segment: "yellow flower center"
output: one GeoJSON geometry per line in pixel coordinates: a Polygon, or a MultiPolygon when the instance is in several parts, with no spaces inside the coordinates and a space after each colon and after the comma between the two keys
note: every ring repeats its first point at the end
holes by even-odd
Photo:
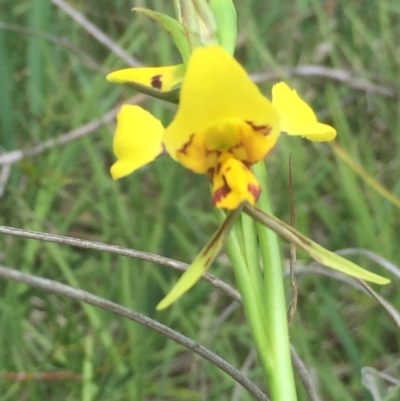
{"type": "Polygon", "coordinates": [[[208,126],[205,130],[204,140],[204,144],[207,149],[211,151],[215,150],[218,151],[226,151],[240,143],[241,138],[240,131],[240,121],[228,119],[224,119],[208,126]]]}
{"type": "Polygon", "coordinates": [[[257,153],[262,152],[264,157],[271,147],[254,148],[254,140],[259,137],[264,140],[270,131],[269,127],[258,127],[254,124],[236,119],[223,119],[209,125],[201,131],[191,135],[188,142],[178,151],[176,156],[179,162],[193,171],[200,173],[208,173],[212,179],[214,204],[218,207],[229,209],[236,209],[240,203],[246,200],[253,204],[257,201],[260,191],[260,187],[249,167],[254,161],[254,155],[249,153],[257,153]]]}
{"type": "Polygon", "coordinates": [[[187,65],[173,66],[145,69],[126,69],[111,74],[107,77],[112,82],[129,84],[145,92],[160,97],[169,96],[176,88],[176,83],[183,82],[179,94],[179,108],[173,120],[165,130],[159,121],[139,107],[125,105],[118,115],[118,123],[114,141],[114,150],[117,160],[111,171],[114,179],[121,178],[153,160],[164,150],[187,168],[197,173],[207,174],[212,178],[214,203],[219,207],[233,209],[243,201],[256,202],[259,192],[259,186],[250,169],[251,165],[263,159],[273,148],[282,130],[290,135],[299,135],[314,141],[332,140],[337,133],[332,127],[318,122],[315,113],[295,92],[282,82],[273,87],[272,103],[264,97],[257,87],[249,78],[246,72],[228,53],[218,46],[210,46],[194,50],[187,65]]]}

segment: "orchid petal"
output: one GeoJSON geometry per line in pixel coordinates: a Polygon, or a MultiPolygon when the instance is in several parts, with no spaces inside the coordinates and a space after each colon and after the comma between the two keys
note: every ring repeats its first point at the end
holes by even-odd
{"type": "Polygon", "coordinates": [[[177,102],[179,95],[179,88],[183,79],[185,68],[183,64],[161,67],[128,68],[115,71],[107,75],[106,79],[110,82],[130,86],[141,92],[155,97],[173,102],[177,102]]]}
{"type": "Polygon", "coordinates": [[[113,148],[117,161],[111,166],[111,174],[114,179],[119,179],[131,173],[141,167],[153,161],[162,151],[162,139],[164,128],[160,121],[145,110],[138,106],[132,105],[123,105],[117,116],[117,125],[114,137],[113,148]]]}
{"type": "Polygon", "coordinates": [[[334,139],[336,135],[336,130],[329,125],[318,122],[315,114],[311,107],[298,95],[296,91],[291,89],[286,83],[281,82],[273,86],[272,91],[272,103],[279,113],[281,118],[281,130],[289,135],[301,136],[313,141],[330,141],[334,139]]]}
{"type": "Polygon", "coordinates": [[[177,159],[177,153],[190,139],[194,135],[206,129],[209,125],[225,119],[232,119],[248,121],[255,125],[268,127],[269,135],[264,139],[274,144],[280,132],[279,119],[278,113],[272,105],[260,92],[256,85],[251,81],[246,72],[235,59],[228,54],[223,48],[216,46],[208,47],[195,49],[188,63],[186,74],[181,88],[179,109],[174,119],[165,132],[165,145],[171,157],[177,159]]]}

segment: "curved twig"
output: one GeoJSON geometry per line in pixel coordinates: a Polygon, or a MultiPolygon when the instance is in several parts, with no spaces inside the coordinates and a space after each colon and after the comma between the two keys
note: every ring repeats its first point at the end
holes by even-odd
{"type": "Polygon", "coordinates": [[[52,3],[69,16],[92,36],[110,50],[117,56],[126,62],[129,66],[137,67],[141,65],[139,61],[134,58],[117,43],[113,40],[95,25],[91,22],[81,13],[64,0],[52,0],[52,3]]]}
{"type": "MultiPolygon", "coordinates": [[[[62,145],[85,136],[99,129],[102,125],[107,124],[114,120],[121,106],[119,105],[112,109],[101,117],[57,137],[49,139],[30,148],[24,149],[19,149],[0,154],[0,165],[10,165],[19,161],[26,157],[32,157],[42,153],[43,152],[56,146],[62,145]]],[[[124,103],[137,104],[145,100],[145,95],[139,94],[129,99],[124,103]]]]}
{"type": "Polygon", "coordinates": [[[298,355],[295,348],[291,345],[290,347],[292,362],[298,375],[299,375],[301,381],[308,396],[310,401],[320,401],[315,388],[313,384],[310,376],[304,363],[298,355]]]}
{"type": "MultiPolygon", "coordinates": [[[[70,245],[72,246],[106,252],[128,257],[142,260],[173,268],[180,271],[184,271],[188,268],[187,264],[165,257],[153,254],[113,245],[70,237],[45,233],[4,226],[0,226],[0,233],[48,242],[70,245]]],[[[238,291],[213,275],[208,273],[203,275],[203,279],[222,291],[237,301],[241,302],[241,297],[238,291]]]]}
{"type": "Polygon", "coordinates": [[[0,265],[0,276],[6,279],[11,280],[29,285],[33,287],[40,288],[46,291],[60,295],[92,305],[119,315],[143,325],[156,331],[162,334],[206,359],[226,373],[243,386],[256,400],[263,401],[269,401],[266,395],[251,381],[238,370],[226,361],[203,346],[197,343],[178,332],[144,315],[88,292],[60,283],[56,281],[39,277],[6,267],[0,265]]]}
{"type": "MultiPolygon", "coordinates": [[[[134,250],[113,245],[63,236],[27,230],[4,226],[0,226],[0,233],[9,235],[55,243],[63,244],[89,249],[106,252],[152,262],[161,265],[173,268],[180,271],[184,271],[188,268],[187,264],[168,258],[153,254],[134,250]]],[[[238,291],[209,273],[205,273],[202,278],[225,293],[232,298],[241,303],[241,296],[238,291]]],[[[298,371],[299,376],[305,387],[310,382],[310,378],[304,383],[304,373],[298,371]]],[[[294,367],[296,371],[298,366],[295,363],[294,367]]],[[[292,351],[292,359],[294,357],[292,351]]]]}
{"type": "Polygon", "coordinates": [[[383,257],[367,249],[359,248],[347,248],[336,251],[337,254],[342,255],[361,255],[373,261],[388,271],[400,278],[400,267],[389,261],[383,257]]]}
{"type": "Polygon", "coordinates": [[[285,76],[290,76],[307,77],[328,79],[343,83],[356,90],[362,91],[375,94],[392,99],[396,99],[398,96],[398,92],[394,87],[386,86],[373,82],[361,77],[356,71],[352,71],[340,69],[335,69],[320,65],[303,65],[292,68],[281,68],[278,72],[272,71],[256,73],[250,75],[254,82],[258,83],[268,81],[273,81],[281,78],[285,76]]]}
{"type": "Polygon", "coordinates": [[[40,39],[45,40],[52,43],[69,50],[74,53],[90,68],[95,71],[107,72],[104,67],[100,65],[97,61],[80,49],[80,47],[76,46],[65,37],[60,37],[49,34],[46,32],[41,31],[27,28],[21,25],[9,23],[0,20],[0,29],[19,33],[28,37],[36,37],[40,39]]]}

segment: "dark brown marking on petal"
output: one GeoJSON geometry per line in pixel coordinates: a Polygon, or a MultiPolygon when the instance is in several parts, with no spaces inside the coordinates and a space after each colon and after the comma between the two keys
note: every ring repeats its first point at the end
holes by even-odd
{"type": "Polygon", "coordinates": [[[248,184],[248,188],[247,188],[250,193],[254,196],[255,200],[256,201],[257,201],[260,195],[261,191],[260,185],[248,184]]]}
{"type": "Polygon", "coordinates": [[[244,148],[243,144],[242,142],[238,142],[238,143],[232,146],[228,149],[229,153],[233,154],[236,149],[244,148]]]}
{"type": "Polygon", "coordinates": [[[222,199],[226,197],[231,191],[232,190],[228,187],[223,186],[214,192],[212,202],[213,200],[213,204],[216,205],[222,199]]]}
{"type": "Polygon", "coordinates": [[[254,131],[259,132],[263,135],[267,137],[270,133],[272,129],[272,127],[267,125],[257,125],[252,122],[253,121],[245,120],[246,123],[251,126],[254,131]]]}
{"type": "Polygon", "coordinates": [[[223,176],[224,185],[220,188],[215,191],[213,195],[213,204],[216,205],[220,200],[224,198],[231,192],[231,188],[228,185],[225,177],[223,176]]]}
{"type": "Polygon", "coordinates": [[[238,143],[230,148],[229,149],[229,150],[233,149],[237,149],[243,147],[243,143],[242,142],[238,142],[238,143]]]}
{"type": "Polygon", "coordinates": [[[242,169],[246,171],[251,171],[252,173],[252,171],[251,167],[252,163],[245,161],[241,161],[241,165],[242,169]]]}
{"type": "Polygon", "coordinates": [[[191,144],[193,140],[195,134],[193,132],[189,138],[188,142],[187,142],[183,145],[181,149],[178,150],[179,153],[187,154],[187,149],[191,144]]]}
{"type": "Polygon", "coordinates": [[[161,154],[168,154],[165,144],[162,142],[161,146],[162,144],[162,149],[161,154]]]}
{"type": "Polygon", "coordinates": [[[151,86],[154,88],[161,90],[162,86],[161,76],[163,75],[159,74],[154,76],[151,78],[151,86]]]}
{"type": "Polygon", "coordinates": [[[222,152],[217,150],[212,150],[205,148],[205,156],[207,157],[211,155],[215,154],[217,158],[222,154],[222,152]]]}

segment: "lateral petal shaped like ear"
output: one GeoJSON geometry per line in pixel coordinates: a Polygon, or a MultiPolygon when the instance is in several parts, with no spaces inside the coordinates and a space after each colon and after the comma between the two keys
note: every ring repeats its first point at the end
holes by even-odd
{"type": "Polygon", "coordinates": [[[315,114],[311,107],[298,95],[296,91],[291,89],[286,83],[281,82],[273,86],[272,91],[272,103],[280,115],[281,119],[281,130],[289,135],[300,136],[313,141],[332,141],[336,136],[336,130],[329,125],[318,122],[315,114]]]}
{"type": "Polygon", "coordinates": [[[139,91],[154,97],[173,102],[178,102],[180,85],[184,77],[185,67],[183,64],[169,66],[157,67],[129,68],[118,70],[107,75],[106,79],[112,83],[130,86],[139,91]]]}
{"type": "Polygon", "coordinates": [[[162,151],[162,140],[164,128],[160,121],[147,111],[138,106],[132,105],[123,105],[117,116],[117,125],[114,137],[113,146],[114,153],[118,160],[111,166],[111,174],[113,179],[118,179],[130,174],[141,167],[153,161],[162,151]]]}

